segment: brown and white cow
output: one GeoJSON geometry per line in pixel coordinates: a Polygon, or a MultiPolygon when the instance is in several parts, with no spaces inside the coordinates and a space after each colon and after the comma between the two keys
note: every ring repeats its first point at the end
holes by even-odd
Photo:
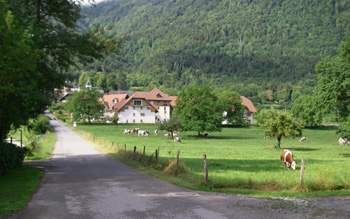
{"type": "Polygon", "coordinates": [[[345,146],[349,145],[349,140],[348,142],[347,138],[340,138],[338,141],[339,144],[342,145],[347,145],[345,146]]]}
{"type": "Polygon", "coordinates": [[[281,160],[284,164],[285,169],[287,165],[288,170],[291,166],[294,171],[296,168],[296,163],[297,165],[296,161],[294,161],[292,152],[289,150],[287,149],[283,151],[281,156],[281,160]]]}
{"type": "Polygon", "coordinates": [[[158,135],[158,131],[157,128],[154,132],[154,135],[158,135]]]}
{"type": "Polygon", "coordinates": [[[308,139],[305,137],[300,137],[299,140],[299,142],[306,141],[308,139]]]}
{"type": "Polygon", "coordinates": [[[181,138],[179,137],[175,137],[174,139],[174,143],[178,143],[176,142],[181,143],[181,138]]]}

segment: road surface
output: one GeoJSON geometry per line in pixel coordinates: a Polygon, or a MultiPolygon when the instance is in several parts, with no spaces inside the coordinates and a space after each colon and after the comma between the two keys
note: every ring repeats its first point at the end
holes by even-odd
{"type": "Polygon", "coordinates": [[[238,195],[231,195],[189,190],[161,181],[140,173],[121,163],[97,151],[62,123],[53,119],[51,123],[57,135],[57,141],[51,159],[33,163],[44,168],[45,172],[41,185],[25,209],[9,218],[43,219],[58,218],[80,218],[84,219],[93,218],[198,218],[318,218],[350,218],[350,197],[309,198],[305,199],[263,199],[238,195]]]}

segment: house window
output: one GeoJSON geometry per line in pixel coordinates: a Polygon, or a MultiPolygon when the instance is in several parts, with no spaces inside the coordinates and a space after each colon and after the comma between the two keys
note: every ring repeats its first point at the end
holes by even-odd
{"type": "Polygon", "coordinates": [[[135,107],[132,108],[135,110],[135,107]]]}
{"type": "Polygon", "coordinates": [[[144,107],[139,108],[142,110],[143,108],[144,107]]]}
{"type": "Polygon", "coordinates": [[[143,120],[141,118],[140,123],[143,123],[143,120]]]}
{"type": "Polygon", "coordinates": [[[133,113],[133,116],[135,116],[135,113],[133,113]]]}
{"type": "Polygon", "coordinates": [[[145,113],[140,113],[141,116],[145,116],[145,113]]]}
{"type": "Polygon", "coordinates": [[[134,105],[137,106],[141,106],[142,102],[141,100],[134,100],[134,105]]]}
{"type": "Polygon", "coordinates": [[[133,123],[135,123],[135,119],[133,119],[133,123]]]}
{"type": "Polygon", "coordinates": [[[166,111],[166,107],[164,107],[164,111],[166,111]]]}
{"type": "Polygon", "coordinates": [[[158,104],[162,102],[161,101],[157,101],[158,104]]]}
{"type": "Polygon", "coordinates": [[[126,109],[127,110],[130,108],[127,106],[126,109]]]}
{"type": "Polygon", "coordinates": [[[150,107],[147,107],[147,110],[150,110],[150,107]]]}

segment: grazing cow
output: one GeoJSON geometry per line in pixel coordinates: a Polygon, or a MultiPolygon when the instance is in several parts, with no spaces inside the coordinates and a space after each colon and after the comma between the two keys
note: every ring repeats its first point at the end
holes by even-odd
{"type": "Polygon", "coordinates": [[[292,152],[291,151],[286,149],[286,150],[283,151],[281,156],[281,160],[284,164],[285,169],[287,165],[288,170],[290,167],[291,166],[294,171],[296,168],[296,163],[297,165],[296,161],[294,161],[292,152]]]}
{"type": "Polygon", "coordinates": [[[181,143],[181,138],[179,137],[175,137],[174,139],[174,143],[178,143],[176,142],[181,143]]]}
{"type": "Polygon", "coordinates": [[[135,128],[130,131],[133,133],[138,133],[139,129],[140,128],[135,128]]]}
{"type": "Polygon", "coordinates": [[[125,133],[130,134],[130,130],[124,129],[124,134],[127,134],[125,133]]]}
{"type": "Polygon", "coordinates": [[[171,133],[168,133],[163,135],[166,137],[170,137],[171,135],[171,133]]]}
{"type": "Polygon", "coordinates": [[[154,133],[154,135],[158,135],[158,130],[155,130],[154,133]]]}
{"type": "Polygon", "coordinates": [[[300,137],[298,141],[300,142],[305,141],[308,139],[305,137],[300,137]]]}
{"type": "Polygon", "coordinates": [[[144,130],[139,130],[138,132],[138,136],[141,136],[139,135],[144,136],[148,136],[149,134],[149,132],[147,130],[143,131],[144,130]]]}
{"type": "Polygon", "coordinates": [[[347,145],[345,146],[349,145],[349,140],[348,142],[347,138],[340,138],[338,141],[339,144],[342,145],[347,145]]]}

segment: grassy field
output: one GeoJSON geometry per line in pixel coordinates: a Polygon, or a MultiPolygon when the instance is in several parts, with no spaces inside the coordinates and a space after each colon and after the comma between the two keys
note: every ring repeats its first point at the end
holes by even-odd
{"type": "Polygon", "coordinates": [[[43,175],[43,171],[41,169],[27,166],[23,166],[13,170],[8,174],[4,176],[0,177],[0,218],[7,216],[11,213],[21,210],[29,201],[31,196],[35,191],[38,186],[43,175]]]}
{"type": "Polygon", "coordinates": [[[339,146],[337,142],[338,138],[333,128],[313,129],[305,129],[303,135],[309,139],[305,142],[299,143],[297,139],[282,139],[280,148],[276,150],[277,139],[264,140],[264,131],[255,126],[244,128],[223,128],[222,132],[209,133],[208,138],[198,138],[195,132],[179,133],[183,143],[174,143],[172,139],[164,137],[165,132],[161,131],[158,136],[154,136],[153,132],[156,126],[147,124],[122,124],[117,127],[111,124],[94,124],[90,125],[78,124],[77,129],[92,133],[96,137],[110,141],[123,147],[126,143],[127,150],[132,150],[136,146],[138,152],[142,152],[145,145],[147,154],[152,154],[159,146],[160,152],[160,158],[164,160],[174,160],[178,149],[180,150],[180,160],[190,170],[192,177],[191,182],[203,187],[203,155],[206,153],[209,173],[209,183],[205,184],[206,189],[234,192],[237,188],[240,192],[249,191],[278,192],[278,194],[289,194],[300,195],[298,192],[320,195],[341,194],[349,194],[350,184],[350,176],[348,172],[350,168],[350,147],[339,146]],[[284,148],[292,150],[298,164],[296,171],[286,170],[279,158],[284,148]],[[151,131],[150,137],[140,137],[136,135],[123,135],[123,129],[138,128],[151,131]],[[305,159],[305,169],[303,187],[299,183],[301,159],[305,159]]]}

